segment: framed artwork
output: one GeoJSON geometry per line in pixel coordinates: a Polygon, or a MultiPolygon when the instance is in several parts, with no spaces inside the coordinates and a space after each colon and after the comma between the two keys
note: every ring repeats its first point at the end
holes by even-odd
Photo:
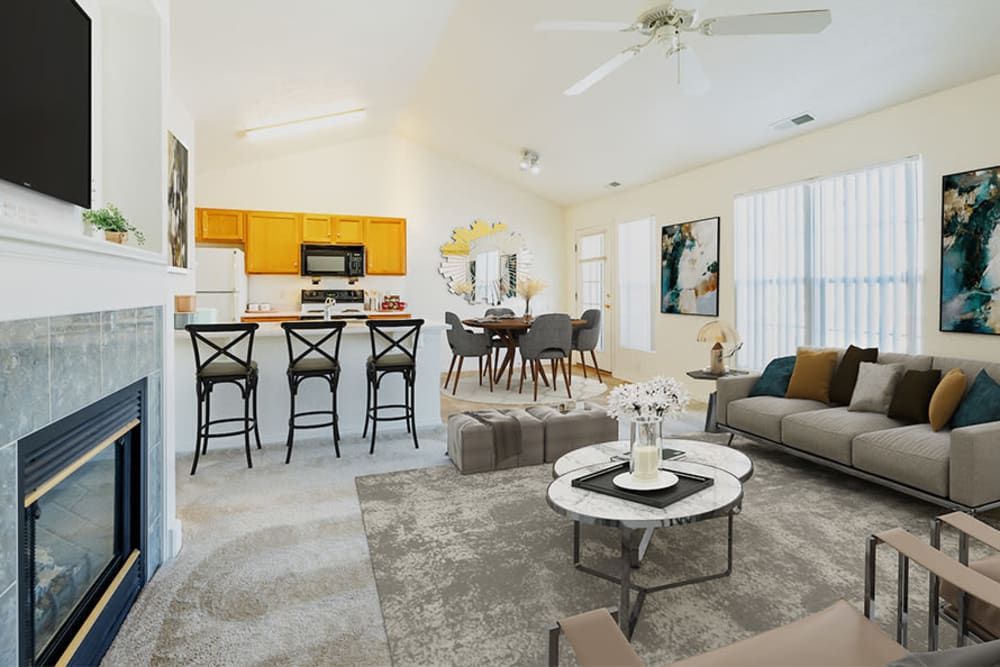
{"type": "Polygon", "coordinates": [[[718,317],[719,255],[719,240],[720,218],[714,217],[689,222],[665,226],[661,229],[661,313],[686,314],[718,317]]]}
{"type": "Polygon", "coordinates": [[[168,132],[168,172],[167,195],[168,221],[168,244],[171,266],[180,269],[187,269],[189,265],[188,240],[188,210],[189,206],[188,189],[188,150],[172,133],[168,132]]]}
{"type": "Polygon", "coordinates": [[[942,195],[942,238],[940,331],[1000,335],[1000,166],[943,176],[942,195]]]}

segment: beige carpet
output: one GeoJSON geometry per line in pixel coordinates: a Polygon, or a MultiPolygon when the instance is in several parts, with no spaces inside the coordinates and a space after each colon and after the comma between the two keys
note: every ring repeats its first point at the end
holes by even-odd
{"type": "Polygon", "coordinates": [[[336,459],[331,445],[312,440],[297,441],[291,465],[283,464],[284,446],[271,445],[254,455],[255,469],[246,469],[241,448],[211,449],[193,478],[183,472],[189,468],[190,459],[178,460],[178,514],[184,526],[184,548],[177,559],[162,568],[145,588],[102,663],[106,666],[181,665],[295,666],[300,665],[388,665],[389,656],[354,484],[357,475],[447,463],[443,429],[421,432],[421,450],[414,450],[408,435],[379,437],[376,454],[369,457],[367,441],[354,438],[341,441],[343,458],[336,459]]]}

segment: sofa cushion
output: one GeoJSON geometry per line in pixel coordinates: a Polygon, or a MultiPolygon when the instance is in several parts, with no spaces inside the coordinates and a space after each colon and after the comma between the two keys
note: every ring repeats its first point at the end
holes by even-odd
{"type": "Polygon", "coordinates": [[[964,372],[958,368],[953,368],[945,374],[936,388],[928,407],[929,421],[934,431],[940,431],[950,422],[966,391],[967,382],[964,372]]]}
{"type": "Polygon", "coordinates": [[[883,364],[888,364],[901,363],[907,371],[911,370],[922,371],[931,369],[934,360],[932,356],[900,353],[879,352],[878,363],[883,364]]]}
{"type": "Polygon", "coordinates": [[[830,401],[835,404],[844,405],[849,404],[857,381],[859,366],[860,362],[877,362],[879,353],[878,348],[872,348],[864,349],[851,345],[847,350],[838,365],[831,382],[830,391],[830,401]]]}
{"type": "Polygon", "coordinates": [[[882,364],[863,362],[859,368],[858,380],[848,410],[853,411],[873,412],[885,414],[888,410],[893,395],[900,380],[905,372],[905,367],[900,363],[888,364],[882,364]]]}
{"type": "Polygon", "coordinates": [[[837,351],[813,350],[802,348],[797,351],[795,366],[788,387],[786,397],[819,401],[825,403],[829,403],[829,388],[837,364],[838,356],[837,351]]]}
{"type": "Polygon", "coordinates": [[[795,365],[796,356],[787,356],[771,360],[760,377],[754,385],[750,392],[750,396],[769,396],[784,397],[795,365]]]}
{"type": "Polygon", "coordinates": [[[1000,381],[1000,363],[949,357],[934,357],[933,362],[933,368],[940,369],[944,374],[950,370],[956,368],[962,370],[965,375],[968,389],[976,378],[981,370],[985,370],[995,380],[1000,381]]]}
{"type": "Polygon", "coordinates": [[[981,370],[970,388],[959,405],[952,419],[952,428],[958,428],[996,421],[1000,421],[1000,384],[989,375],[985,370],[981,370]]]}
{"type": "Polygon", "coordinates": [[[929,423],[929,404],[941,377],[941,371],[934,369],[926,371],[907,371],[903,376],[893,395],[887,414],[891,418],[911,423],[929,423]]]}
{"type": "Polygon", "coordinates": [[[782,418],[799,412],[814,411],[827,407],[824,403],[810,400],[762,396],[742,399],[731,402],[727,410],[727,424],[732,427],[776,442],[781,442],[782,428],[782,418]]]}
{"type": "Polygon", "coordinates": [[[852,458],[854,467],[916,488],[943,497],[948,497],[949,477],[950,432],[934,432],[928,424],[918,424],[905,427],[866,433],[855,438],[852,448],[852,458]]]}
{"type": "Polygon", "coordinates": [[[846,465],[852,465],[852,440],[860,434],[896,427],[903,424],[882,414],[867,412],[851,412],[846,406],[822,410],[799,413],[785,417],[782,423],[782,442],[797,449],[821,456],[846,465]]]}

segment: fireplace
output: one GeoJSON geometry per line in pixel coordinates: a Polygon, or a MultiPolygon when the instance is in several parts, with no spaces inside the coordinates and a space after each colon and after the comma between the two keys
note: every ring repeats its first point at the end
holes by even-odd
{"type": "Polygon", "coordinates": [[[145,378],[17,442],[21,508],[19,525],[20,555],[20,663],[26,665],[73,664],[98,664],[146,580],[146,534],[146,382],[145,378]]]}

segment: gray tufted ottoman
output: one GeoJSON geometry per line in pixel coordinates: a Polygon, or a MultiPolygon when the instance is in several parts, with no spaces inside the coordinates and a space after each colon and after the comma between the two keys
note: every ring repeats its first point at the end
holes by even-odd
{"type": "Polygon", "coordinates": [[[544,462],[553,462],[563,455],[573,450],[593,444],[618,440],[619,434],[618,422],[607,415],[604,408],[596,404],[586,403],[586,409],[560,413],[556,408],[548,406],[531,406],[526,409],[528,413],[542,421],[545,427],[544,462]]]}

